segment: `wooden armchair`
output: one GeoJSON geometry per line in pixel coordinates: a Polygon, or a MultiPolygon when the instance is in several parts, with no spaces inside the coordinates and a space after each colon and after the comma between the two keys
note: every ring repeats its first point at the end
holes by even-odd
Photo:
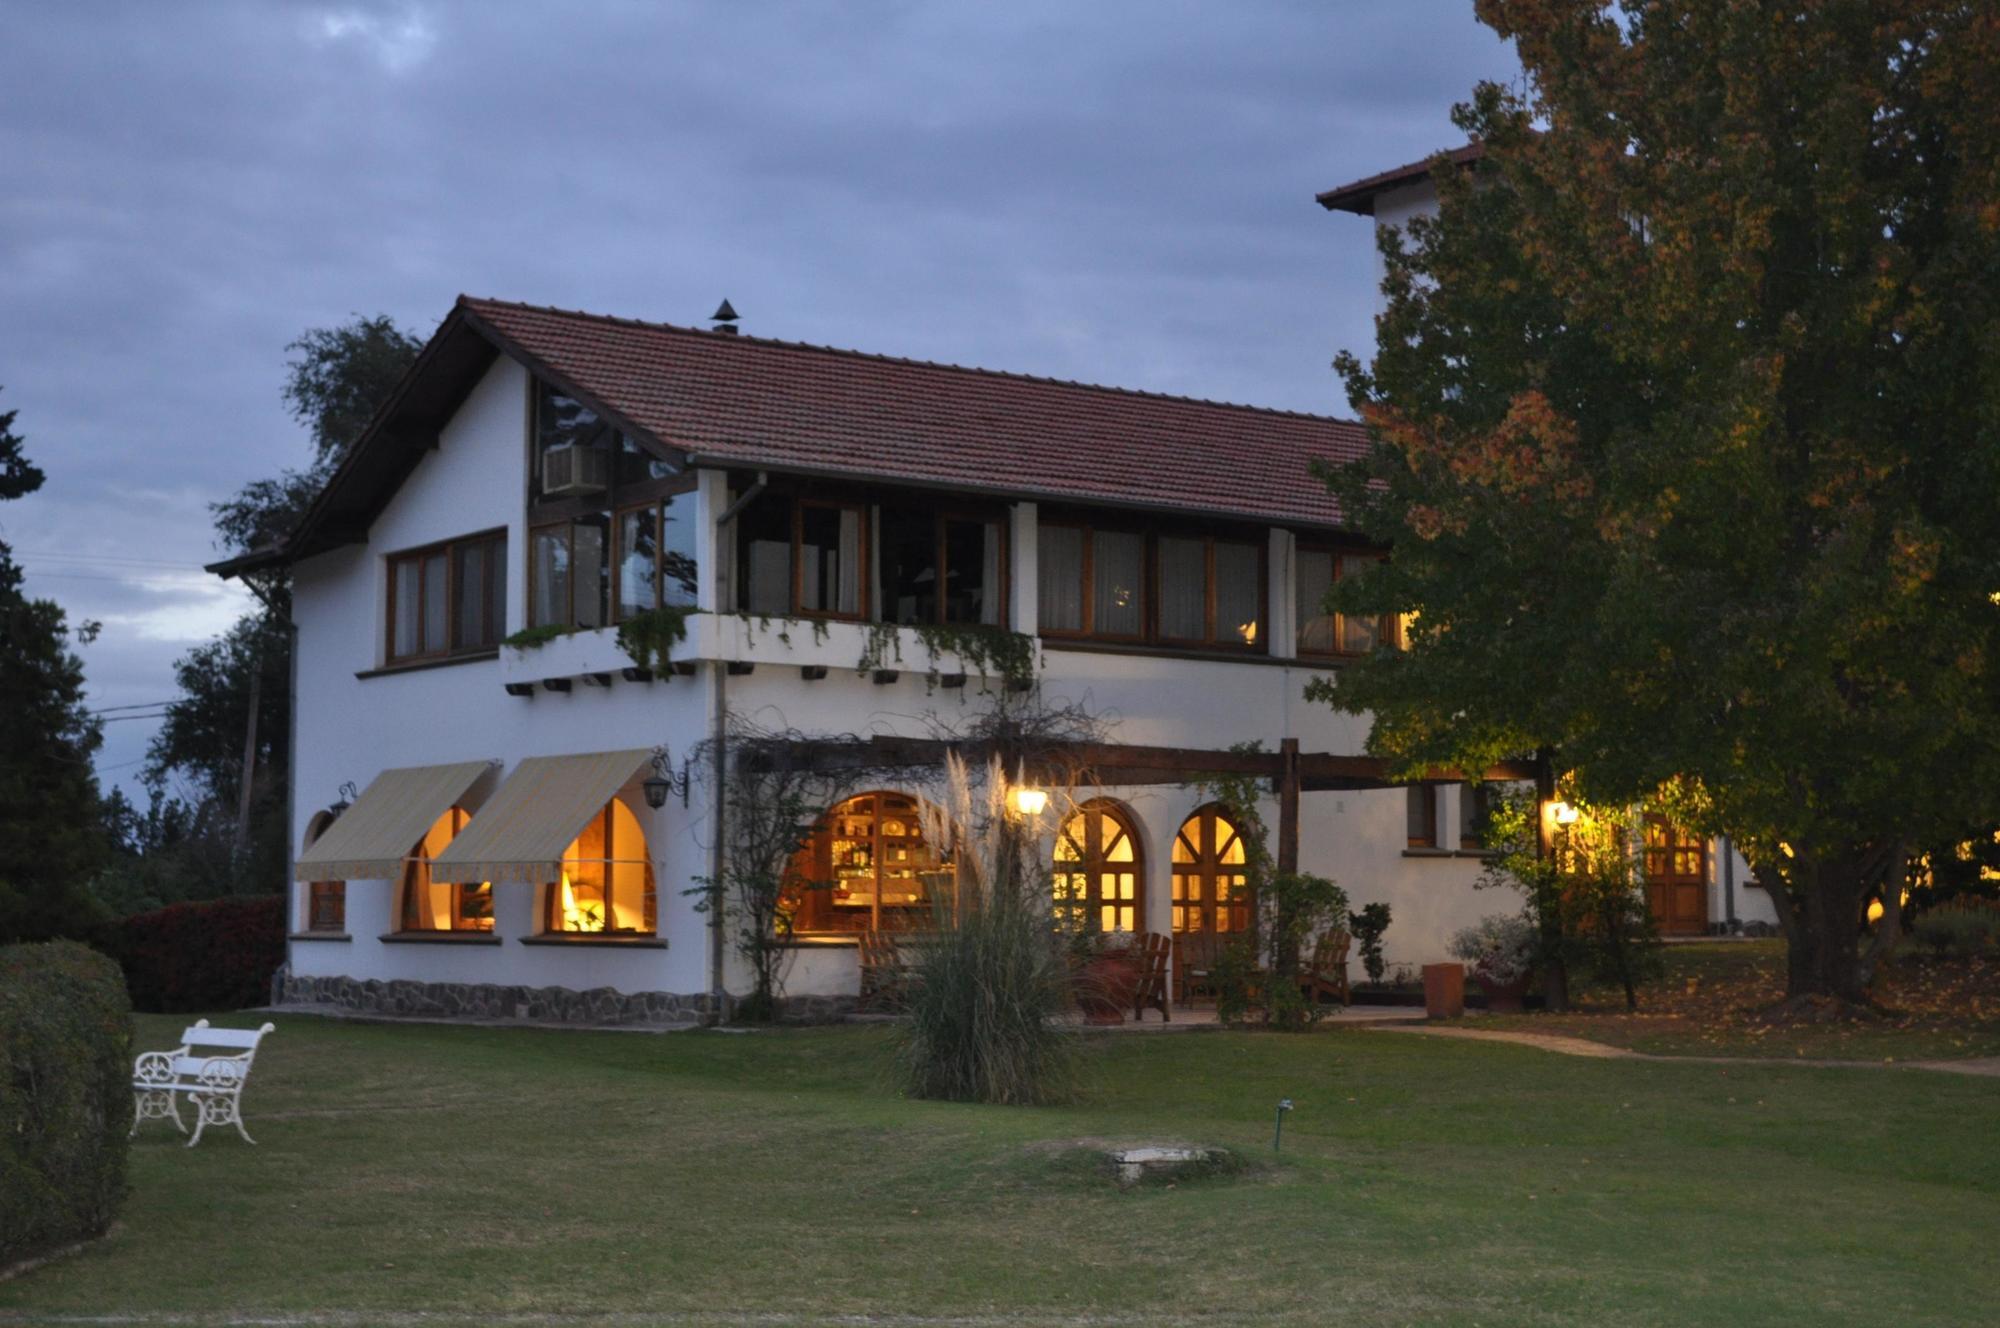
{"type": "Polygon", "coordinates": [[[911,976],[894,936],[878,930],[867,930],[859,934],[860,989],[857,1009],[900,1009],[909,995],[911,976]]]}
{"type": "Polygon", "coordinates": [[[1310,1003],[1316,1004],[1330,994],[1342,1005],[1349,1003],[1350,996],[1347,972],[1347,960],[1352,938],[1345,930],[1335,929],[1324,933],[1320,938],[1305,969],[1299,975],[1300,989],[1310,1003]]]}
{"type": "Polygon", "coordinates": [[[1134,994],[1133,1018],[1136,1022],[1142,1019],[1143,1011],[1148,1008],[1158,1009],[1164,1021],[1171,1022],[1167,991],[1168,971],[1172,947],[1167,937],[1157,933],[1145,932],[1135,939],[1134,953],[1140,964],[1140,978],[1134,994]]]}
{"type": "Polygon", "coordinates": [[[1197,994],[1212,996],[1218,994],[1214,971],[1223,938],[1218,934],[1206,932],[1176,933],[1172,939],[1172,962],[1175,1003],[1186,1007],[1197,994]]]}

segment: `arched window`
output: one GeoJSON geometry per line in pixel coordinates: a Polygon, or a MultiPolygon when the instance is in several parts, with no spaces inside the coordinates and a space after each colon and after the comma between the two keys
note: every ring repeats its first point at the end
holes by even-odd
{"type": "Polygon", "coordinates": [[[1235,933],[1249,929],[1251,901],[1247,890],[1246,847],[1226,809],[1212,804],[1191,815],[1179,829],[1172,849],[1172,925],[1175,932],[1235,933]]]}
{"type": "MultiPolygon", "coordinates": [[[[345,931],[344,909],[345,881],[313,881],[306,886],[304,931],[341,933],[345,931]]],[[[309,848],[335,820],[333,813],[321,809],[309,821],[302,847],[309,848]]]]}
{"type": "Polygon", "coordinates": [[[655,879],[644,835],[633,812],[614,796],[565,850],[560,879],[546,891],[545,929],[550,932],[653,935],[658,931],[655,879]]]}
{"type": "Polygon", "coordinates": [[[1131,820],[1117,804],[1107,801],[1092,801],[1081,806],[1064,820],[1058,831],[1053,852],[1053,893],[1056,923],[1063,931],[1130,932],[1143,929],[1145,920],[1143,863],[1131,820]]]}
{"type": "Polygon", "coordinates": [[[791,932],[849,934],[870,930],[926,930],[934,926],[933,900],[950,863],[924,836],[918,800],[910,795],[883,791],[856,795],[836,805],[817,823],[808,842],[793,859],[784,904],[791,932]]]}
{"type": "Polygon", "coordinates": [[[446,931],[492,931],[493,925],[491,882],[463,883],[434,882],[431,877],[431,860],[451,842],[470,820],[470,814],[455,806],[442,813],[411,851],[405,866],[400,929],[407,932],[446,931]]]}

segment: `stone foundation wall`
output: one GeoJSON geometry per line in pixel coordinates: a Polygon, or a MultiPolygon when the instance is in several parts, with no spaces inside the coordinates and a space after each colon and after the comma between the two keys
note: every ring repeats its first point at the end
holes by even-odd
{"type": "MultiPolygon", "coordinates": [[[[706,993],[684,994],[661,992],[624,993],[608,986],[579,991],[567,988],[469,983],[428,983],[411,980],[359,980],[344,976],[308,976],[281,974],[274,983],[276,1004],[324,1006],[362,1014],[476,1020],[529,1020],[591,1026],[673,1026],[705,1019],[711,1003],[706,993]]],[[[782,1000],[780,1017],[787,1022],[833,1022],[852,1012],[856,999],[844,996],[801,996],[782,1000]]]]}

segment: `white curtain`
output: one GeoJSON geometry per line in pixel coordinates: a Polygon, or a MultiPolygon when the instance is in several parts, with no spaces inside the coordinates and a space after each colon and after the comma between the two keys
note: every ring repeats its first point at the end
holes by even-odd
{"type": "Polygon", "coordinates": [[[1043,525],[1039,528],[1037,562],[1038,574],[1039,624],[1043,630],[1078,631],[1083,630],[1082,566],[1083,532],[1075,527],[1043,525]]]}
{"type": "Polygon", "coordinates": [[[1326,607],[1326,599],[1333,581],[1333,555],[1323,551],[1299,550],[1295,563],[1296,649],[1302,653],[1327,653],[1336,649],[1335,617],[1326,607]]]}
{"type": "Polygon", "coordinates": [[[1256,546],[1219,542],[1214,545],[1215,605],[1215,637],[1220,642],[1256,645],[1262,639],[1261,608],[1262,601],[1259,552],[1256,546]]]}
{"type": "Polygon", "coordinates": [[[1118,532],[1094,531],[1092,535],[1094,630],[1103,635],[1137,636],[1143,631],[1143,602],[1142,583],[1144,539],[1141,535],[1118,532]]]}
{"type": "Polygon", "coordinates": [[[1159,560],[1160,636],[1170,639],[1198,641],[1207,640],[1207,597],[1205,544],[1201,539],[1163,538],[1159,542],[1159,560]]]}

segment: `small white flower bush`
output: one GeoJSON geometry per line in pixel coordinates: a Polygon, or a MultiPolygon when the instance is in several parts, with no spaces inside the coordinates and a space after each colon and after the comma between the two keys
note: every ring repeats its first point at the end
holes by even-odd
{"type": "Polygon", "coordinates": [[[1502,915],[1488,915],[1474,926],[1459,930],[1451,940],[1447,950],[1453,957],[1466,962],[1475,975],[1495,985],[1505,986],[1525,977],[1532,968],[1538,939],[1534,926],[1528,918],[1520,914],[1502,915]]]}

